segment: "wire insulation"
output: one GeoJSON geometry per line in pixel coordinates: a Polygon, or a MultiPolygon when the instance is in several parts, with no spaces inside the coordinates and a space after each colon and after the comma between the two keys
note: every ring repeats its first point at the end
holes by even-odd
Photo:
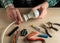
{"type": "Polygon", "coordinates": [[[6,32],[9,28],[9,27],[13,25],[16,21],[13,22],[6,27],[2,34],[1,39],[1,43],[4,43],[4,36],[6,32]]]}

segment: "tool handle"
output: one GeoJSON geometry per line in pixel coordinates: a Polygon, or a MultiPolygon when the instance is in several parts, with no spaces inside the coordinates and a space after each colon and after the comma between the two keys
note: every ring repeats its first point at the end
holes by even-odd
{"type": "Polygon", "coordinates": [[[44,34],[39,34],[38,37],[47,38],[48,38],[48,35],[44,34]]]}
{"type": "Polygon", "coordinates": [[[13,38],[13,43],[16,43],[16,35],[14,35],[13,38]]]}
{"type": "Polygon", "coordinates": [[[46,43],[44,39],[40,38],[29,38],[26,40],[31,41],[42,41],[42,43],[46,43]]]}
{"type": "Polygon", "coordinates": [[[57,31],[59,30],[54,27],[52,27],[53,30],[57,31]]]}
{"type": "Polygon", "coordinates": [[[8,35],[9,36],[11,36],[19,27],[18,26],[14,28],[8,35]]]}
{"type": "Polygon", "coordinates": [[[50,37],[53,37],[47,32],[49,31],[45,30],[46,34],[50,37]]]}
{"type": "Polygon", "coordinates": [[[60,24],[56,23],[53,24],[56,25],[60,26],[60,24]]]}
{"type": "Polygon", "coordinates": [[[39,38],[28,38],[28,40],[34,41],[41,40],[41,41],[45,39],[39,38]]]}

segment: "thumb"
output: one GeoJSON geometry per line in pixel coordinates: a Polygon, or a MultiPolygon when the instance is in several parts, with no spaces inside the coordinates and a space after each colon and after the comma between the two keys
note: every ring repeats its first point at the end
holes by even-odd
{"type": "Polygon", "coordinates": [[[43,17],[47,14],[47,10],[45,9],[43,9],[39,17],[40,18],[45,18],[43,17]]]}

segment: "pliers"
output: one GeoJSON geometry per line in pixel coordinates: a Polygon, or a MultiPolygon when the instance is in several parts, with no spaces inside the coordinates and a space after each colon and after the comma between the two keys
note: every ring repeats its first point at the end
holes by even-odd
{"type": "Polygon", "coordinates": [[[53,26],[53,25],[57,25],[60,26],[60,24],[56,23],[47,22],[49,23],[46,23],[50,26],[47,28],[52,29],[54,29],[52,30],[58,31],[58,29],[54,27],[53,26]]]}
{"type": "Polygon", "coordinates": [[[43,38],[37,37],[33,37],[39,33],[37,32],[31,32],[31,33],[27,35],[25,39],[28,41],[42,41],[40,42],[45,43],[45,40],[43,38]]]}
{"type": "Polygon", "coordinates": [[[51,24],[60,26],[60,24],[59,23],[55,23],[49,22],[46,24],[51,24]]]}
{"type": "Polygon", "coordinates": [[[44,33],[43,34],[39,34],[38,37],[48,38],[48,35],[44,32],[40,30],[40,28],[34,25],[31,25],[31,27],[40,33],[44,33]]]}
{"type": "Polygon", "coordinates": [[[48,33],[47,27],[48,28],[46,25],[42,24],[41,26],[45,31],[45,32],[49,37],[53,37],[48,33]]]}

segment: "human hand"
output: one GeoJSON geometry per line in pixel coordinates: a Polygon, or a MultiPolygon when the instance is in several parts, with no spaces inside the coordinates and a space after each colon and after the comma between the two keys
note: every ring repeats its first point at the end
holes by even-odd
{"type": "Polygon", "coordinates": [[[44,18],[44,17],[47,13],[48,4],[47,3],[43,3],[43,4],[37,6],[31,9],[34,10],[39,10],[40,14],[38,18],[44,18]]]}
{"type": "Polygon", "coordinates": [[[18,9],[10,6],[9,5],[6,9],[7,17],[8,15],[9,19],[13,20],[11,21],[16,21],[16,24],[21,24],[19,23],[23,22],[23,20],[20,13],[18,9]]]}

